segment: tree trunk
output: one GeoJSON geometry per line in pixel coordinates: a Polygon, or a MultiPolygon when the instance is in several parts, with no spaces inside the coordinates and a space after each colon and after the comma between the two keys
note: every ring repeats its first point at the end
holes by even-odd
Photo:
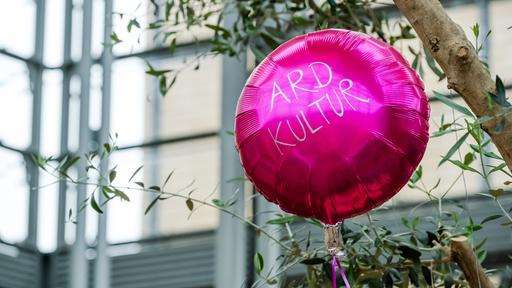
{"type": "Polygon", "coordinates": [[[494,286],[487,276],[484,270],[478,261],[472,248],[467,242],[467,237],[462,236],[452,239],[451,248],[451,257],[454,262],[456,262],[463,272],[468,283],[471,288],[493,288],[494,286]]]}
{"type": "Polygon", "coordinates": [[[487,69],[480,61],[475,49],[465,35],[463,31],[448,15],[438,0],[394,0],[397,7],[409,21],[423,43],[446,74],[448,82],[448,88],[454,90],[459,93],[477,117],[488,116],[493,118],[481,124],[483,129],[487,132],[503,157],[508,167],[512,171],[512,113],[507,108],[495,103],[489,104],[487,92],[495,92],[496,86],[487,69]]]}

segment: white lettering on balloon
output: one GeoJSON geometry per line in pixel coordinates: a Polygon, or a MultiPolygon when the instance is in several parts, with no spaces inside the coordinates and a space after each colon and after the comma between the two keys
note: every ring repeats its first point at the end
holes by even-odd
{"type": "Polygon", "coordinates": [[[286,75],[287,83],[281,85],[276,81],[273,82],[272,93],[270,101],[270,114],[274,110],[276,101],[284,101],[289,104],[284,105],[292,104],[292,100],[285,92],[282,87],[288,86],[292,92],[294,100],[300,100],[301,93],[319,93],[321,96],[307,105],[307,110],[313,110],[313,113],[319,113],[322,117],[323,123],[312,122],[308,117],[306,111],[300,109],[293,119],[281,120],[277,122],[277,126],[273,132],[269,127],[268,131],[279,153],[283,155],[283,147],[294,147],[299,143],[307,140],[308,135],[313,135],[322,129],[325,125],[329,125],[333,122],[328,116],[329,111],[333,112],[337,117],[343,117],[345,112],[344,102],[353,110],[357,111],[356,105],[355,107],[352,101],[358,101],[364,103],[369,103],[370,99],[353,94],[352,89],[355,83],[350,79],[346,78],[335,80],[330,66],[323,62],[312,62],[308,66],[310,72],[316,83],[313,87],[307,87],[300,82],[304,79],[304,72],[301,68],[293,70],[286,75]],[[286,125],[280,136],[281,127],[284,121],[286,125]],[[289,138],[281,135],[288,132],[289,138]]]}

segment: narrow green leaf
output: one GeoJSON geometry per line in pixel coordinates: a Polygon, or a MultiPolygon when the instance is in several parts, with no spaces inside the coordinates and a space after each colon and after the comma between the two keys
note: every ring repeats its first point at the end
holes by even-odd
{"type": "Polygon", "coordinates": [[[503,163],[499,164],[499,165],[492,168],[489,172],[489,174],[499,171],[504,170],[502,169],[506,167],[506,163],[503,163]]]}
{"type": "Polygon", "coordinates": [[[147,189],[157,191],[161,191],[161,188],[160,187],[155,185],[156,186],[151,186],[147,189]]]}
{"type": "Polygon", "coordinates": [[[122,200],[126,201],[130,201],[130,198],[122,191],[118,189],[114,189],[113,191],[114,191],[113,193],[117,196],[119,196],[122,200]]]}
{"type": "Polygon", "coordinates": [[[116,170],[114,170],[112,169],[109,174],[109,182],[112,183],[115,179],[117,174],[116,170]]]}
{"type": "Polygon", "coordinates": [[[103,212],[96,201],[94,195],[91,195],[90,200],[91,207],[97,212],[101,214],[103,214],[103,212]]]}
{"type": "Polygon", "coordinates": [[[171,178],[174,173],[174,170],[170,172],[166,178],[162,186],[163,189],[171,178]]]}
{"type": "Polygon", "coordinates": [[[143,165],[142,165],[138,167],[132,174],[128,181],[128,182],[132,182],[131,181],[136,175],[143,167],[143,165]]]}
{"type": "Polygon", "coordinates": [[[212,202],[215,206],[222,208],[225,207],[225,202],[223,200],[219,199],[213,199],[212,202]]]}
{"type": "Polygon", "coordinates": [[[467,165],[466,165],[458,160],[447,160],[451,163],[455,165],[464,170],[465,170],[469,171],[474,172],[481,175],[479,171],[467,165]]]}
{"type": "Polygon", "coordinates": [[[426,59],[427,64],[432,71],[433,72],[438,76],[438,81],[439,81],[443,80],[446,76],[444,72],[440,69],[439,69],[437,64],[432,56],[428,50],[429,49],[424,48],[425,59],[426,59]]]}
{"type": "Polygon", "coordinates": [[[128,33],[129,31],[130,33],[133,27],[134,26],[138,28],[140,28],[140,25],[136,18],[134,18],[130,20],[127,26],[128,33]]]}
{"type": "Polygon", "coordinates": [[[500,218],[504,216],[502,215],[493,215],[489,216],[482,220],[480,224],[484,224],[484,223],[492,221],[500,218]]]}
{"type": "Polygon", "coordinates": [[[290,216],[280,216],[277,218],[268,220],[267,223],[268,224],[275,225],[279,225],[290,224],[303,218],[296,216],[292,215],[288,215],[290,216]]]}
{"type": "Polygon", "coordinates": [[[66,157],[66,161],[60,166],[59,171],[59,172],[63,174],[67,174],[68,169],[70,168],[77,163],[80,159],[81,158],[77,156],[73,157],[68,156],[70,157],[66,157]]]}
{"type": "Polygon", "coordinates": [[[250,48],[254,55],[255,55],[256,61],[258,63],[260,63],[265,59],[266,55],[259,49],[256,46],[252,45],[251,44],[250,48]]]}
{"type": "Polygon", "coordinates": [[[150,203],[147,207],[144,214],[147,215],[152,208],[157,202],[159,199],[159,197],[155,197],[150,203]]]}
{"type": "Polygon", "coordinates": [[[254,256],[254,264],[256,271],[257,274],[260,274],[262,271],[264,267],[264,260],[262,255],[258,252],[256,252],[254,256]]]}
{"type": "Polygon", "coordinates": [[[433,90],[434,94],[433,98],[435,98],[451,108],[461,113],[470,117],[474,117],[471,111],[467,108],[456,103],[455,102],[439,92],[434,91],[433,90]]]}
{"type": "Polygon", "coordinates": [[[114,44],[114,45],[123,41],[121,39],[120,40],[117,34],[115,33],[117,32],[112,32],[110,36],[111,41],[112,39],[112,44],[114,44]]]}
{"type": "Polygon", "coordinates": [[[265,32],[261,32],[260,35],[263,40],[270,48],[275,49],[280,45],[279,41],[269,34],[265,32]]]}
{"type": "Polygon", "coordinates": [[[444,162],[448,161],[453,154],[458,150],[465,141],[469,135],[469,132],[466,132],[449,150],[445,156],[443,157],[442,158],[438,165],[438,167],[442,165],[444,162]]]}

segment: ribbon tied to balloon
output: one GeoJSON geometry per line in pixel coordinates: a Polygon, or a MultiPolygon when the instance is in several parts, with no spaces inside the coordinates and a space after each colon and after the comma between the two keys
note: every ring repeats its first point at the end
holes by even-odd
{"type": "MultiPolygon", "coordinates": [[[[422,81],[399,52],[389,45],[368,35],[342,29],[327,29],[298,36],[284,43],[268,55],[251,74],[239,98],[235,121],[235,139],[241,162],[247,176],[266,199],[280,206],[282,210],[304,217],[316,218],[330,227],[348,218],[367,212],[388,200],[404,186],[419,163],[424,153],[428,139],[429,106],[422,81]]],[[[333,260],[333,270],[341,267],[333,260]]]]}

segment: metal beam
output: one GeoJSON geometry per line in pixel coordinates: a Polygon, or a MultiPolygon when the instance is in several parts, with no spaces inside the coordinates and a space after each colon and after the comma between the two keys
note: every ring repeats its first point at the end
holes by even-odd
{"type": "MultiPolygon", "coordinates": [[[[107,233],[107,220],[108,206],[103,206],[103,214],[98,214],[98,229],[96,251],[96,256],[94,268],[94,288],[110,288],[110,283],[111,273],[110,259],[107,253],[108,246],[106,237],[107,233]]],[[[102,57],[102,98],[101,121],[101,127],[99,131],[99,147],[102,147],[102,144],[107,142],[109,138],[110,128],[111,92],[112,56],[112,47],[104,46],[102,57]]],[[[104,0],[104,43],[108,43],[112,30],[113,0],[104,0]]],[[[101,161],[100,166],[100,171],[101,175],[107,175],[109,163],[108,158],[101,161]]],[[[100,193],[100,203],[107,201],[103,193],[100,193]]]]}
{"type": "MultiPolygon", "coordinates": [[[[151,129],[148,133],[152,139],[153,142],[158,141],[160,129],[161,105],[162,101],[158,89],[158,83],[155,77],[150,79],[148,87],[149,86],[153,96],[151,106],[150,125],[151,129]]],[[[154,164],[149,167],[148,183],[158,183],[160,176],[160,165],[159,161],[160,149],[159,145],[152,145],[151,149],[148,152],[148,162],[154,164]]],[[[158,225],[159,221],[158,217],[159,213],[159,206],[155,204],[144,219],[145,228],[147,226],[148,236],[157,236],[159,233],[158,225]]],[[[150,193],[143,199],[148,201],[143,204],[147,205],[160,195],[150,193]]]]}
{"type": "MultiPolygon", "coordinates": [[[[216,238],[215,287],[232,288],[237,288],[246,286],[245,280],[247,275],[247,251],[246,228],[244,224],[229,215],[222,213],[220,215],[220,222],[217,232],[216,238]]],[[[233,116],[236,112],[236,105],[238,97],[245,83],[248,74],[244,60],[242,62],[234,58],[223,56],[222,61],[222,97],[221,126],[223,131],[232,131],[234,124],[233,116]]],[[[233,206],[234,212],[240,215],[244,215],[244,210],[243,183],[229,180],[243,176],[238,155],[234,148],[233,137],[226,133],[220,132],[221,144],[221,166],[220,193],[221,199],[228,200],[233,196],[233,193],[238,193],[238,200],[233,206]]],[[[236,20],[236,15],[231,14],[226,16],[225,21],[228,26],[236,20]]],[[[246,59],[244,55],[241,55],[240,59],[246,59]]]]}
{"type": "MultiPolygon", "coordinates": [[[[32,128],[30,149],[33,153],[38,154],[40,149],[41,127],[42,93],[42,79],[43,69],[39,66],[33,66],[29,64],[30,77],[33,97],[32,106],[32,128]]],[[[29,174],[29,185],[30,189],[29,196],[28,235],[26,241],[27,245],[35,247],[37,243],[37,235],[38,231],[37,227],[38,217],[39,171],[38,166],[31,162],[27,162],[29,174]]],[[[36,5],[35,49],[33,59],[34,61],[42,63],[44,51],[45,11],[45,0],[37,0],[36,5]]]]}
{"type": "MultiPolygon", "coordinates": [[[[90,93],[90,70],[92,65],[91,48],[92,20],[93,9],[92,4],[92,0],[84,0],[82,4],[82,17],[83,21],[82,28],[82,52],[80,64],[81,89],[80,98],[79,143],[79,155],[83,155],[88,152],[91,139],[91,132],[89,127],[90,93]]],[[[86,216],[85,211],[79,211],[80,207],[87,197],[87,186],[83,185],[77,185],[77,198],[75,214],[77,223],[76,226],[75,241],[72,247],[71,253],[70,288],[88,288],[88,261],[86,258],[86,253],[87,247],[85,235],[86,231],[86,216]]],[[[78,177],[84,180],[87,176],[85,161],[80,161],[78,168],[78,177]]]]}
{"type": "MultiPolygon", "coordinates": [[[[70,81],[72,76],[72,70],[66,67],[62,72],[63,76],[62,85],[61,113],[60,142],[60,154],[64,155],[68,154],[69,120],[70,81]]],[[[65,239],[65,226],[67,214],[66,205],[67,181],[61,180],[59,184],[58,213],[57,234],[57,249],[61,249],[66,246],[65,239]]],[[[63,62],[71,61],[72,21],[73,4],[72,0],[66,0],[64,11],[64,39],[63,62]]]]}

